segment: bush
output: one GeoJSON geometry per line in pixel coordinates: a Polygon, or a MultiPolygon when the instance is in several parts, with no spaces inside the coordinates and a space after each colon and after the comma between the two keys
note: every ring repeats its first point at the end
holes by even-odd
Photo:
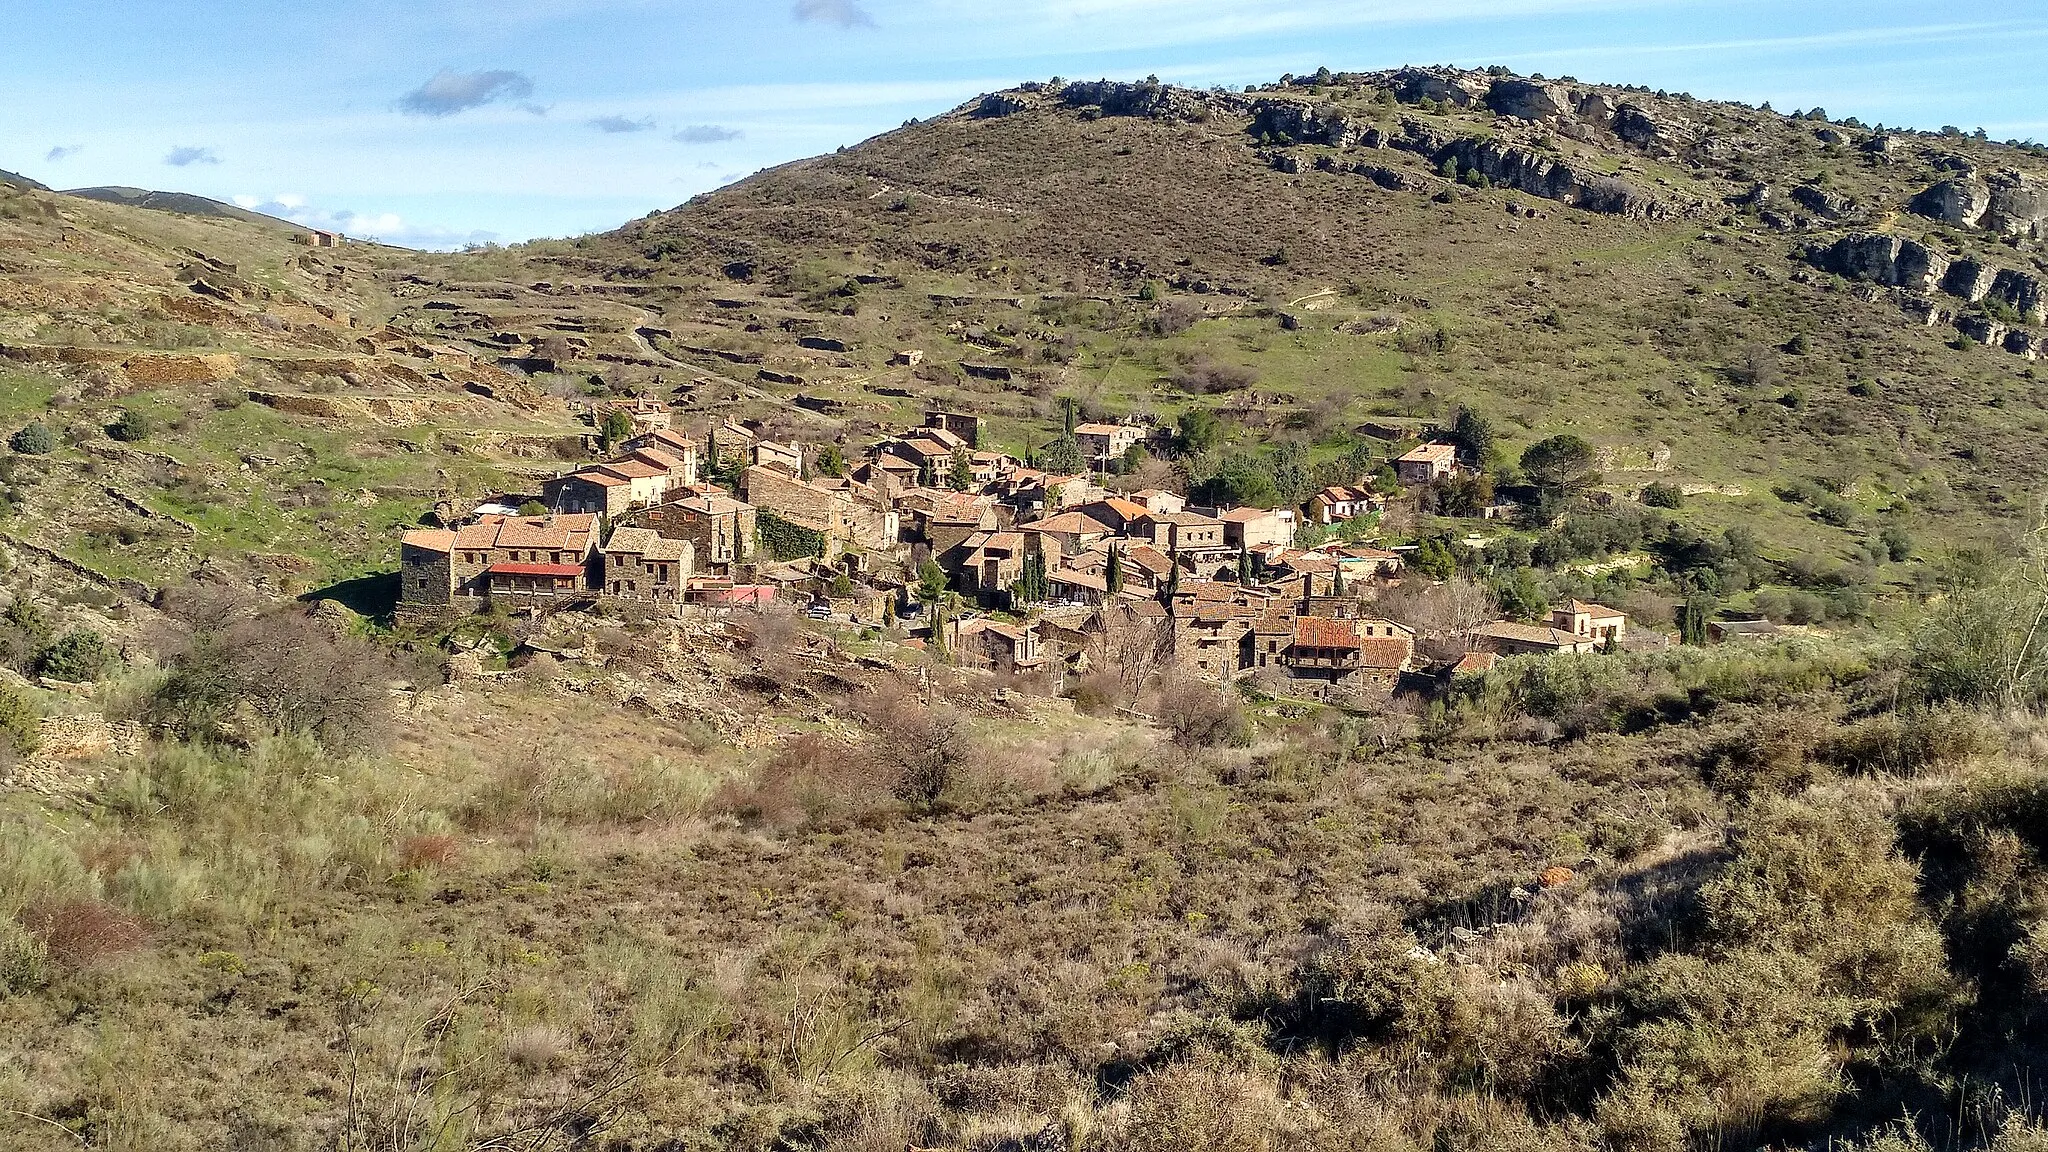
{"type": "Polygon", "coordinates": [[[1651,507],[1674,509],[1681,507],[1683,500],[1683,492],[1677,485],[1664,482],[1653,482],[1645,487],[1642,493],[1642,503],[1651,507]]]}
{"type": "Polygon", "coordinates": [[[244,717],[274,732],[308,736],[335,751],[358,751],[371,742],[389,706],[391,666],[381,652],[367,642],[337,634],[302,611],[246,602],[218,590],[193,588],[166,599],[165,609],[189,630],[163,643],[161,656],[168,673],[150,697],[145,714],[156,727],[192,739],[219,739],[240,731],[244,717]]]}
{"type": "Polygon", "coordinates": [[[50,963],[69,969],[88,969],[143,946],[149,938],[146,928],[134,917],[98,900],[65,900],[33,904],[20,914],[20,923],[37,940],[50,963]]]}
{"type": "Polygon", "coordinates": [[[55,445],[53,436],[48,427],[39,420],[27,425],[12,435],[9,440],[9,446],[14,452],[26,455],[42,455],[52,451],[55,445]]]}
{"type": "Polygon", "coordinates": [[[1185,747],[1206,747],[1224,745],[1243,745],[1249,736],[1249,727],[1241,700],[1234,695],[1209,684],[1182,680],[1163,691],[1155,708],[1158,720],[1171,732],[1175,742],[1185,747]]]}
{"type": "Polygon", "coordinates": [[[108,435],[117,441],[126,442],[136,442],[146,439],[153,430],[153,424],[147,415],[135,409],[123,409],[120,414],[107,428],[108,435]]]}
{"type": "Polygon", "coordinates": [[[864,710],[868,733],[866,746],[878,769],[890,780],[890,789],[897,798],[914,809],[929,811],[937,807],[953,784],[969,749],[962,723],[956,715],[935,710],[900,690],[885,691],[864,710]]]}
{"type": "Polygon", "coordinates": [[[39,653],[36,660],[36,670],[39,674],[59,681],[88,682],[97,678],[115,660],[115,654],[101,634],[86,630],[76,630],[63,636],[39,653]]]}

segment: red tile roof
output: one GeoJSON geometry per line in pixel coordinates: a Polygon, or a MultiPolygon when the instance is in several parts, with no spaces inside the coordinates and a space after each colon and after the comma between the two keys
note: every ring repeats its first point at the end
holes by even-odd
{"type": "Polygon", "coordinates": [[[1404,637],[1366,637],[1361,640],[1361,666],[1391,671],[1403,669],[1412,653],[1412,647],[1404,637]]]}
{"type": "Polygon", "coordinates": [[[401,539],[402,544],[432,552],[446,553],[452,549],[456,537],[453,532],[437,529],[421,529],[405,532],[401,539]]]}
{"type": "Polygon", "coordinates": [[[1320,648],[1363,648],[1363,640],[1350,622],[1315,616],[1298,617],[1295,623],[1294,642],[1297,646],[1320,648]]]}
{"type": "Polygon", "coordinates": [[[487,569],[489,575],[512,575],[581,578],[586,572],[581,566],[569,564],[524,563],[498,563],[487,569]]]}
{"type": "Polygon", "coordinates": [[[1430,443],[1417,446],[1397,459],[1404,462],[1426,462],[1433,463],[1444,460],[1454,459],[1456,450],[1454,445],[1439,443],[1430,443]]]}

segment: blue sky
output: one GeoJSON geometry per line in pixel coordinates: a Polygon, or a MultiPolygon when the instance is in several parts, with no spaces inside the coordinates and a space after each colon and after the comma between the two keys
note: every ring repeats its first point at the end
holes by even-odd
{"type": "Polygon", "coordinates": [[[777,163],[830,150],[1026,79],[1110,76],[1238,86],[1326,65],[1340,71],[1422,63],[1486,64],[1747,101],[1921,127],[1983,127],[1997,138],[2048,138],[2048,0],[1950,8],[1905,2],[1693,3],[1680,0],[960,0],[362,0],[350,6],[242,0],[0,0],[0,165],[61,188],[114,183],[200,193],[398,243],[435,247],[599,231],[777,163]]]}

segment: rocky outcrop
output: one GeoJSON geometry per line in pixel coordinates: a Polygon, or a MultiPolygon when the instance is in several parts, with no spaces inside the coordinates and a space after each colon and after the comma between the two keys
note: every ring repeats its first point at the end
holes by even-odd
{"type": "Polygon", "coordinates": [[[1459,174],[1476,173],[1492,185],[1506,187],[1582,209],[1604,213],[1637,216],[1667,215],[1670,211],[1625,181],[1577,166],[1558,157],[1533,148],[1490,139],[1451,136],[1413,121],[1404,121],[1402,134],[1393,140],[1393,146],[1424,155],[1438,168],[1454,161],[1459,174]]]}
{"type": "Polygon", "coordinates": [[[1242,111],[1246,106],[1243,98],[1219,92],[1179,88],[1150,81],[1135,83],[1099,80],[1066,83],[1058,92],[1060,101],[1069,107],[1098,109],[1101,115],[1201,121],[1220,111],[1242,111]]]}
{"type": "Polygon", "coordinates": [[[1016,93],[1000,92],[983,96],[972,114],[979,118],[997,118],[1015,114],[1026,110],[1032,105],[1016,93]]]}
{"type": "Polygon", "coordinates": [[[1464,108],[1471,107],[1490,86],[1483,77],[1451,69],[1411,67],[1398,70],[1385,78],[1397,101],[1408,104],[1416,104],[1429,100],[1464,108]]]}
{"type": "Polygon", "coordinates": [[[1315,168],[1320,171],[1359,175],[1371,180],[1382,188],[1395,191],[1425,191],[1441,187],[1441,182],[1396,168],[1364,162],[1346,163],[1334,157],[1325,155],[1317,158],[1315,168]]]}
{"type": "Polygon", "coordinates": [[[1987,230],[2003,236],[2035,240],[2048,238],[2048,191],[2026,174],[2010,167],[1985,176],[1967,168],[1927,188],[1910,200],[1908,210],[1944,223],[1987,230]]]}
{"type": "Polygon", "coordinates": [[[1813,185],[1802,185],[1792,190],[1791,197],[1794,201],[1821,216],[1831,220],[1840,220],[1854,213],[1855,205],[1853,201],[1841,195],[1813,185]]]}
{"type": "Polygon", "coordinates": [[[1347,147],[1379,148],[1385,146],[1385,135],[1375,124],[1346,117],[1332,110],[1323,110],[1298,100],[1262,99],[1252,105],[1254,119],[1249,131],[1256,136],[1294,143],[1347,147]]]}
{"type": "Polygon", "coordinates": [[[1950,321],[1970,339],[2032,357],[2039,355],[2041,340],[1997,319],[2000,314],[2034,325],[2048,323],[2048,286],[2038,274],[1989,266],[1974,258],[1951,259],[1919,242],[1879,233],[1857,233],[1842,238],[1830,246],[1809,251],[1809,262],[1852,280],[1901,289],[1908,293],[1900,305],[1929,325],[1950,321]],[[1955,313],[1924,295],[1936,291],[1973,305],[1994,300],[2003,310],[1955,313]]]}

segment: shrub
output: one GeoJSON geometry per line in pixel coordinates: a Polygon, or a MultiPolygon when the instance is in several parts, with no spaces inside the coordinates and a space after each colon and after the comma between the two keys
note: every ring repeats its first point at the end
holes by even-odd
{"type": "Polygon", "coordinates": [[[99,633],[86,630],[76,630],[66,634],[44,649],[36,658],[36,669],[39,674],[60,681],[83,682],[95,680],[114,660],[116,656],[105,639],[99,633]]]}
{"type": "Polygon", "coordinates": [[[40,455],[49,453],[55,447],[54,438],[48,427],[39,420],[25,426],[10,437],[9,446],[14,452],[26,455],[40,455]]]}
{"type": "Polygon", "coordinates": [[[1183,680],[1171,685],[1163,691],[1155,707],[1157,718],[1171,732],[1175,742],[1185,747],[1203,747],[1244,744],[1248,738],[1249,728],[1241,700],[1233,694],[1206,683],[1183,680]]]}
{"type": "Polygon", "coordinates": [[[1683,492],[1677,485],[1665,482],[1653,482],[1645,487],[1642,493],[1642,503],[1649,506],[1670,509],[1680,508],[1683,502],[1683,492]]]}
{"type": "Polygon", "coordinates": [[[144,711],[155,726],[192,739],[220,739],[236,729],[242,714],[274,732],[310,736],[331,750],[359,750],[371,742],[389,706],[390,663],[366,641],[338,635],[300,610],[248,603],[227,592],[194,587],[166,598],[165,609],[189,630],[163,643],[161,655],[168,674],[157,687],[144,711]]]}
{"type": "Polygon", "coordinates": [[[38,942],[50,962],[63,968],[82,969],[94,967],[145,945],[150,935],[138,919],[101,901],[88,899],[39,902],[23,910],[19,917],[23,926],[38,942]]]}
{"type": "Polygon", "coordinates": [[[890,689],[883,692],[863,710],[867,728],[867,750],[886,777],[895,796],[916,810],[935,809],[954,782],[967,752],[967,740],[959,717],[933,709],[902,690],[890,689]]]}
{"type": "Polygon", "coordinates": [[[6,750],[17,756],[25,756],[34,752],[39,745],[38,712],[27,696],[11,686],[0,684],[0,741],[4,741],[6,750]]]}
{"type": "Polygon", "coordinates": [[[136,409],[131,408],[122,410],[120,414],[107,428],[108,435],[117,441],[126,442],[136,442],[146,439],[153,430],[153,424],[147,415],[136,409]]]}

